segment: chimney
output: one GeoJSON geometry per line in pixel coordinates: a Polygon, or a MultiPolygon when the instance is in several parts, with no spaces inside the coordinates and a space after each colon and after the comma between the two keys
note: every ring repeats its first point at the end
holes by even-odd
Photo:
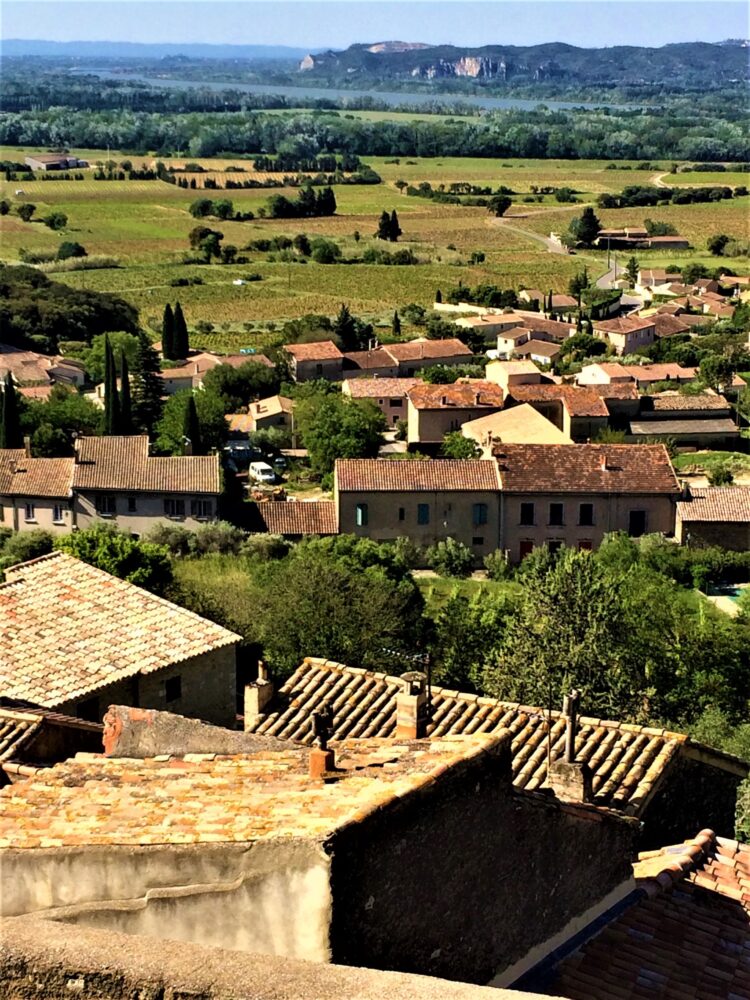
{"type": "Polygon", "coordinates": [[[446,406],[448,405],[448,397],[447,395],[443,395],[442,397],[441,395],[441,405],[446,406]]]}
{"type": "Polygon", "coordinates": [[[600,467],[602,471],[609,471],[608,461],[606,453],[603,453],[601,457],[600,463],[600,467]]]}
{"type": "Polygon", "coordinates": [[[420,739],[425,737],[428,717],[427,680],[425,673],[417,671],[403,673],[401,679],[403,688],[398,692],[396,701],[397,711],[397,722],[395,735],[397,739],[420,739]]]}
{"type": "Polygon", "coordinates": [[[265,708],[273,697],[274,691],[274,685],[270,677],[266,664],[261,660],[258,665],[258,674],[255,682],[244,687],[244,730],[250,729],[264,712],[265,708]]]}
{"type": "Polygon", "coordinates": [[[25,455],[27,458],[31,458],[31,437],[27,435],[23,437],[23,443],[25,455]]]}
{"type": "Polygon", "coordinates": [[[326,774],[336,770],[334,751],[329,749],[328,744],[333,726],[333,712],[330,702],[314,712],[312,717],[314,737],[314,745],[310,751],[309,758],[309,775],[311,779],[316,780],[322,779],[326,774]]]}
{"type": "Polygon", "coordinates": [[[583,802],[591,802],[593,798],[592,777],[589,767],[584,763],[575,761],[575,742],[577,726],[577,716],[580,694],[576,689],[564,697],[563,712],[566,721],[565,750],[562,759],[548,761],[548,770],[547,783],[557,798],[564,801],[583,802]]]}

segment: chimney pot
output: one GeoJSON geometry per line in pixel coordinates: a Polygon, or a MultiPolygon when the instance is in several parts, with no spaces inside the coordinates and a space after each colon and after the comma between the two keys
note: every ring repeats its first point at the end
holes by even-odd
{"type": "Polygon", "coordinates": [[[608,471],[609,469],[607,457],[606,453],[602,455],[600,465],[602,471],[608,471]]]}
{"type": "Polygon", "coordinates": [[[249,731],[263,714],[266,707],[273,697],[274,691],[274,684],[270,678],[268,670],[264,662],[260,661],[258,667],[258,674],[256,682],[246,685],[244,691],[244,730],[249,731]]]}
{"type": "Polygon", "coordinates": [[[26,457],[31,458],[31,436],[25,435],[23,439],[24,450],[26,457]]]}
{"type": "Polygon", "coordinates": [[[397,715],[396,738],[407,739],[418,739],[425,738],[428,714],[427,691],[427,679],[424,673],[417,671],[411,671],[402,675],[402,688],[397,695],[397,715]]]}

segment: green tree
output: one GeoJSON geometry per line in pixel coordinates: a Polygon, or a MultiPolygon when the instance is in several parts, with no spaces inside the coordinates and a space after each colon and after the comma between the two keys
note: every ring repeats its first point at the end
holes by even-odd
{"type": "Polygon", "coordinates": [[[203,251],[205,262],[210,263],[213,258],[219,258],[221,254],[221,241],[223,238],[223,234],[216,231],[212,231],[200,241],[199,248],[203,251]]]}
{"type": "Polygon", "coordinates": [[[497,217],[503,216],[512,205],[512,199],[506,195],[496,194],[488,200],[488,210],[497,217]]]}
{"type": "Polygon", "coordinates": [[[507,619],[513,612],[515,601],[506,594],[478,594],[470,600],[456,591],[431,615],[429,644],[434,681],[443,686],[464,691],[483,693],[483,671],[485,664],[493,662],[501,646],[507,619]]]}
{"type": "Polygon", "coordinates": [[[51,552],[53,547],[53,538],[50,533],[42,529],[36,529],[29,531],[12,533],[6,538],[0,538],[0,574],[11,566],[34,559],[51,552]]]}
{"type": "Polygon", "coordinates": [[[164,308],[162,323],[161,352],[163,357],[167,360],[175,360],[178,356],[175,349],[174,313],[171,304],[167,303],[164,308]]]}
{"type": "Polygon", "coordinates": [[[55,211],[50,213],[42,219],[43,222],[46,226],[54,231],[58,231],[66,227],[69,219],[65,213],[59,211],[55,211]]]}
{"type": "Polygon", "coordinates": [[[64,260],[72,258],[87,257],[87,252],[83,245],[75,241],[65,241],[60,244],[57,253],[57,260],[64,260]]]}
{"type": "Polygon", "coordinates": [[[460,541],[451,536],[442,541],[438,541],[427,549],[426,557],[429,566],[442,576],[457,577],[466,577],[470,575],[474,561],[474,557],[470,548],[460,541]]]}
{"type": "Polygon", "coordinates": [[[161,376],[159,356],[145,333],[141,331],[138,336],[139,344],[136,356],[131,366],[133,375],[131,380],[134,422],[139,431],[153,435],[162,411],[163,380],[161,376]]]}
{"type": "Polygon", "coordinates": [[[392,332],[394,336],[399,337],[401,334],[401,323],[399,315],[397,310],[393,313],[392,324],[392,332]]]}
{"type": "Polygon", "coordinates": [[[187,418],[186,413],[191,400],[197,414],[200,437],[200,449],[204,454],[214,450],[222,450],[227,438],[227,428],[222,401],[215,393],[204,390],[194,395],[190,390],[182,390],[169,398],[164,406],[162,415],[155,429],[157,450],[165,454],[180,455],[184,453],[184,438],[187,418]]]}
{"type": "Polygon", "coordinates": [[[73,442],[76,436],[91,436],[100,434],[103,416],[101,409],[79,393],[62,384],[53,385],[49,398],[45,401],[35,401],[25,407],[22,419],[23,431],[31,435],[32,453],[40,457],[55,457],[71,455],[73,451],[73,442]]]}
{"type": "Polygon", "coordinates": [[[397,242],[399,237],[402,235],[402,230],[400,226],[396,210],[394,208],[391,213],[389,225],[389,240],[392,242],[397,242]]]}
{"type": "Polygon", "coordinates": [[[575,274],[569,281],[568,288],[570,295],[575,296],[580,296],[583,291],[591,286],[591,282],[587,267],[584,265],[583,270],[575,274]]]}
{"type": "Polygon", "coordinates": [[[711,254],[718,256],[722,256],[725,248],[730,241],[730,237],[724,234],[714,234],[707,239],[707,248],[711,254]]]}
{"type": "Polygon", "coordinates": [[[183,453],[188,454],[200,455],[204,453],[202,441],[200,424],[195,402],[195,397],[191,394],[188,399],[183,418],[183,453]]]}
{"type": "Polygon", "coordinates": [[[569,231],[574,239],[586,246],[591,246],[596,239],[601,228],[601,224],[592,207],[589,206],[584,208],[581,216],[573,220],[569,227],[569,231]]]}
{"type": "Polygon", "coordinates": [[[302,233],[295,236],[292,242],[295,250],[303,257],[309,257],[311,253],[311,246],[310,241],[307,235],[302,233]]]}
{"type": "Polygon", "coordinates": [[[17,211],[18,216],[25,222],[29,223],[36,209],[36,205],[29,203],[23,203],[18,206],[17,211]]]}
{"type": "Polygon", "coordinates": [[[271,396],[278,392],[279,380],[275,370],[252,360],[248,361],[237,368],[226,364],[220,364],[206,373],[203,384],[203,390],[216,395],[221,399],[225,413],[237,412],[254,400],[271,396]]]}
{"type": "Polygon", "coordinates": [[[359,340],[356,322],[347,305],[342,303],[333,325],[333,332],[334,336],[338,341],[343,351],[358,351],[361,347],[359,340]]]}
{"type": "Polygon", "coordinates": [[[105,435],[117,435],[121,433],[121,424],[119,400],[117,381],[117,368],[108,335],[105,335],[105,366],[104,389],[105,397],[103,430],[105,435]]]}
{"type": "Polygon", "coordinates": [[[166,547],[148,542],[138,541],[131,535],[120,532],[109,525],[98,524],[90,528],[58,538],[55,543],[55,547],[112,575],[161,595],[172,580],[171,562],[166,547]]]}
{"type": "Polygon", "coordinates": [[[188,329],[180,303],[177,301],[175,305],[173,317],[173,345],[176,358],[183,359],[188,358],[190,349],[188,329]]]}
{"type": "Polygon", "coordinates": [[[625,272],[632,286],[636,284],[640,267],[639,263],[635,256],[631,256],[626,265],[625,272]]]}
{"type": "Polygon", "coordinates": [[[726,465],[717,465],[712,468],[708,475],[708,480],[710,485],[715,487],[731,485],[734,481],[734,476],[730,468],[726,465]]]}
{"type": "Polygon", "coordinates": [[[195,218],[203,218],[214,214],[213,209],[213,202],[207,198],[199,198],[192,202],[189,208],[190,214],[195,218]]]}
{"type": "Polygon", "coordinates": [[[0,448],[23,448],[23,437],[20,420],[20,408],[17,394],[10,371],[7,371],[2,388],[2,405],[0,411],[0,448]]]}
{"type": "Polygon", "coordinates": [[[318,476],[332,473],[336,458],[355,458],[376,457],[383,440],[383,433],[387,427],[386,418],[376,406],[368,401],[359,401],[338,394],[316,395],[299,401],[295,412],[297,429],[308,452],[312,469],[318,476]]]}
{"type": "Polygon", "coordinates": [[[699,375],[704,383],[717,391],[730,384],[736,371],[736,363],[732,358],[714,354],[709,354],[701,360],[699,367],[699,375]]]}
{"type": "Polygon", "coordinates": [[[481,457],[481,450],[473,440],[464,436],[460,431],[448,432],[444,437],[441,447],[441,455],[446,458],[457,459],[475,459],[481,457]]]}
{"type": "MultiPolygon", "coordinates": [[[[105,380],[105,335],[98,335],[92,339],[91,347],[81,353],[81,358],[92,381],[97,384],[105,380]]],[[[133,367],[139,348],[139,338],[132,333],[119,332],[111,332],[107,335],[112,350],[116,357],[127,357],[129,368],[133,367]]]]}
{"type": "Polygon", "coordinates": [[[119,400],[120,418],[120,433],[128,435],[133,433],[133,418],[130,379],[128,361],[124,352],[121,356],[121,383],[119,400]]]}
{"type": "Polygon", "coordinates": [[[2,198],[4,199],[0,199],[0,216],[3,216],[9,214],[11,207],[11,203],[8,199],[2,198]]]}
{"type": "Polygon", "coordinates": [[[376,234],[376,238],[386,241],[390,240],[390,235],[391,227],[390,216],[387,211],[383,210],[379,219],[378,226],[376,234]]]}

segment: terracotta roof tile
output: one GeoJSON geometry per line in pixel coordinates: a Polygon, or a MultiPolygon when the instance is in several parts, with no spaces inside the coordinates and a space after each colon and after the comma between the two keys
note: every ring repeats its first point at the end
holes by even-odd
{"type": "Polygon", "coordinates": [[[557,343],[532,339],[515,348],[515,354],[520,356],[529,355],[534,355],[554,359],[561,353],[561,346],[557,343]]]}
{"type": "Polygon", "coordinates": [[[672,392],[642,398],[642,411],[651,410],[657,412],[666,412],[699,410],[712,411],[726,411],[730,409],[728,402],[723,396],[713,393],[702,393],[691,395],[683,395],[672,392]]]}
{"type": "Polygon", "coordinates": [[[457,356],[472,357],[472,351],[457,338],[447,338],[435,340],[422,339],[401,343],[388,344],[383,347],[396,362],[403,362],[432,359],[436,360],[443,358],[457,356]]]}
{"type": "Polygon", "coordinates": [[[152,672],[238,641],[239,637],[221,627],[152,594],[67,555],[59,552],[6,569],[6,581],[0,588],[0,688],[4,696],[26,700],[50,708],[136,674],[152,672]]]}
{"type": "Polygon", "coordinates": [[[339,778],[326,783],[309,778],[308,754],[299,749],[265,750],[245,755],[190,755],[184,758],[121,759],[85,753],[0,790],[0,847],[20,850],[53,845],[63,847],[94,843],[101,845],[142,845],[180,843],[249,842],[276,837],[325,838],[342,826],[357,822],[392,800],[414,793],[448,769],[458,771],[507,740],[508,734],[498,733],[479,739],[448,738],[434,741],[345,741],[334,745],[339,778]]]}
{"type": "Polygon", "coordinates": [[[622,316],[607,320],[598,320],[593,322],[594,330],[617,334],[624,333],[628,333],[653,327],[653,320],[649,318],[645,318],[638,316],[622,316]]]}
{"type": "Polygon", "coordinates": [[[343,354],[332,340],[325,340],[316,342],[308,343],[290,344],[284,345],[283,349],[293,356],[296,361],[316,361],[342,359],[343,354]]]}
{"type": "Polygon", "coordinates": [[[354,398],[369,398],[367,399],[390,397],[394,398],[398,397],[403,398],[412,387],[419,384],[420,380],[412,377],[394,378],[353,378],[345,380],[341,388],[354,398]]]}
{"type": "Polygon", "coordinates": [[[688,332],[690,328],[679,316],[670,314],[666,312],[662,313],[661,312],[651,317],[653,324],[655,327],[657,337],[666,337],[688,332]]]}
{"type": "Polygon", "coordinates": [[[511,492],[551,492],[641,494],[679,494],[680,489],[664,445],[620,445],[586,444],[577,445],[573,451],[566,445],[542,445],[509,444],[497,446],[495,453],[499,466],[502,489],[511,492]]]}
{"type": "Polygon", "coordinates": [[[266,532],[285,536],[308,535],[333,535],[338,533],[336,506],[332,501],[268,501],[257,504],[257,511],[266,532]]]}
{"type": "Polygon", "coordinates": [[[410,402],[417,410],[427,410],[453,408],[502,408],[504,397],[503,389],[497,383],[481,380],[466,380],[447,385],[438,385],[419,383],[411,388],[407,394],[410,402]]]}
{"type": "Polygon", "coordinates": [[[489,460],[450,460],[400,461],[369,459],[341,459],[336,461],[335,470],[336,483],[339,491],[365,491],[376,490],[400,492],[405,491],[493,491],[499,488],[496,462],[489,460]]]}
{"type": "Polygon", "coordinates": [[[353,352],[348,352],[344,354],[347,363],[346,367],[352,366],[358,369],[365,370],[379,368],[392,368],[397,364],[389,353],[384,347],[374,348],[376,349],[353,352]]]}
{"type": "Polygon", "coordinates": [[[219,459],[218,455],[200,456],[150,457],[148,436],[87,437],[79,438],[76,445],[78,459],[73,474],[73,488],[77,490],[105,490],[143,492],[200,493],[219,494],[221,490],[219,459]]]}
{"type": "Polygon", "coordinates": [[[508,394],[518,401],[532,403],[536,401],[541,402],[555,400],[560,400],[571,417],[608,417],[609,412],[599,393],[593,391],[586,386],[561,385],[547,383],[509,385],[508,394]]]}
{"type": "Polygon", "coordinates": [[[750,522],[750,488],[736,486],[732,487],[718,487],[702,489],[691,488],[691,500],[677,502],[677,515],[683,523],[696,522],[711,522],[744,523],[750,522]]]}
{"type": "Polygon", "coordinates": [[[0,493],[10,496],[18,496],[60,498],[70,498],[74,466],[74,460],[70,458],[28,458],[23,450],[0,451],[0,493]]]}
{"type": "MultiPolygon", "coordinates": [[[[307,658],[276,694],[267,711],[250,728],[255,733],[312,744],[312,712],[329,703],[334,710],[333,733],[336,739],[363,737],[393,737],[396,725],[396,697],[403,684],[400,678],[316,658],[307,658]]],[[[666,731],[582,717],[576,740],[576,758],[587,762],[593,772],[594,803],[637,817],[676,755],[690,744],[688,737],[666,731]]],[[[553,761],[562,758],[565,748],[565,723],[559,712],[552,712],[551,742],[549,736],[548,712],[542,709],[444,689],[432,685],[432,714],[427,730],[427,736],[470,735],[508,730],[512,736],[513,780],[516,787],[533,791],[546,782],[548,741],[553,761]]],[[[717,767],[724,766],[724,756],[716,753],[717,767]]],[[[714,753],[701,747],[703,754],[714,753]]]]}

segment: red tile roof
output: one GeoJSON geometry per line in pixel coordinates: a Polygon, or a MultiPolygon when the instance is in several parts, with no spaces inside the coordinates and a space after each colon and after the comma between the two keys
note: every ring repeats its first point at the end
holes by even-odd
{"type": "Polygon", "coordinates": [[[573,449],[565,445],[547,445],[501,444],[494,451],[498,464],[503,491],[519,493],[573,493],[664,494],[679,495],[680,489],[664,445],[626,445],[580,444],[573,449]]]}
{"type": "Polygon", "coordinates": [[[750,488],[737,486],[731,487],[716,487],[703,489],[691,488],[689,500],[677,502],[677,515],[683,523],[698,522],[750,523],[750,488]]]}
{"type": "Polygon", "coordinates": [[[192,456],[150,457],[148,435],[134,436],[86,437],[77,439],[76,446],[78,458],[73,475],[73,488],[77,490],[94,490],[171,493],[202,493],[218,495],[221,491],[219,455],[192,456]]]}
{"type": "Polygon", "coordinates": [[[397,365],[390,353],[385,348],[381,347],[371,350],[353,352],[348,352],[344,354],[345,361],[358,369],[364,370],[382,368],[392,368],[397,365]]]}
{"type": "Polygon", "coordinates": [[[317,361],[343,359],[344,356],[334,342],[330,340],[318,341],[319,342],[291,344],[284,345],[283,349],[293,356],[295,360],[299,362],[308,361],[317,361]]]}
{"type": "Polygon", "coordinates": [[[532,339],[520,345],[515,348],[514,353],[519,356],[533,355],[553,359],[557,357],[561,352],[561,346],[557,343],[532,339]]]}
{"type": "Polygon", "coordinates": [[[639,316],[622,316],[607,320],[600,320],[594,321],[593,326],[595,331],[600,331],[610,334],[616,334],[629,333],[654,327],[653,320],[649,318],[643,318],[639,316]]]}
{"type": "Polygon", "coordinates": [[[401,343],[397,343],[385,345],[386,352],[397,362],[403,362],[461,356],[472,357],[472,352],[463,342],[456,338],[446,338],[436,340],[422,339],[401,343]]]}
{"type": "Polygon", "coordinates": [[[338,533],[336,506],[332,501],[268,501],[257,504],[258,514],[267,532],[284,536],[313,535],[333,535],[338,533]]]}
{"type": "Polygon", "coordinates": [[[219,626],[135,586],[60,552],[5,569],[6,582],[0,586],[0,689],[6,697],[22,699],[51,708],[137,674],[148,673],[239,641],[240,637],[219,626]]]}
{"type": "Polygon", "coordinates": [[[571,417],[607,417],[609,412],[599,393],[592,391],[586,386],[560,385],[552,383],[533,383],[529,384],[511,384],[508,389],[508,395],[519,402],[543,402],[560,400],[571,417]]]}
{"type": "Polygon", "coordinates": [[[8,496],[40,498],[67,498],[71,496],[74,462],[73,458],[27,458],[24,449],[0,450],[0,493],[8,496]]]}
{"type": "Polygon", "coordinates": [[[365,398],[369,399],[391,397],[405,397],[410,389],[420,383],[419,379],[411,377],[397,378],[354,378],[345,380],[343,386],[352,398],[365,398]]]}
{"type": "Polygon", "coordinates": [[[384,491],[397,492],[424,491],[496,491],[499,487],[496,463],[491,460],[457,460],[445,459],[411,460],[341,459],[336,461],[335,470],[336,485],[340,492],[384,491]]]}
{"type": "Polygon", "coordinates": [[[680,317],[664,312],[650,317],[655,327],[657,337],[666,337],[688,332],[690,328],[688,324],[684,323],[680,317]]]}
{"type": "Polygon", "coordinates": [[[693,395],[683,395],[673,392],[668,392],[662,394],[644,397],[642,403],[642,411],[651,410],[655,412],[666,413],[678,411],[690,411],[694,410],[709,411],[730,411],[730,405],[723,396],[712,393],[701,393],[693,395]]]}
{"type": "Polygon", "coordinates": [[[495,383],[483,380],[470,380],[447,385],[438,385],[419,383],[411,388],[407,394],[410,403],[418,410],[435,410],[450,408],[502,408],[504,397],[503,389],[495,383]]]}

